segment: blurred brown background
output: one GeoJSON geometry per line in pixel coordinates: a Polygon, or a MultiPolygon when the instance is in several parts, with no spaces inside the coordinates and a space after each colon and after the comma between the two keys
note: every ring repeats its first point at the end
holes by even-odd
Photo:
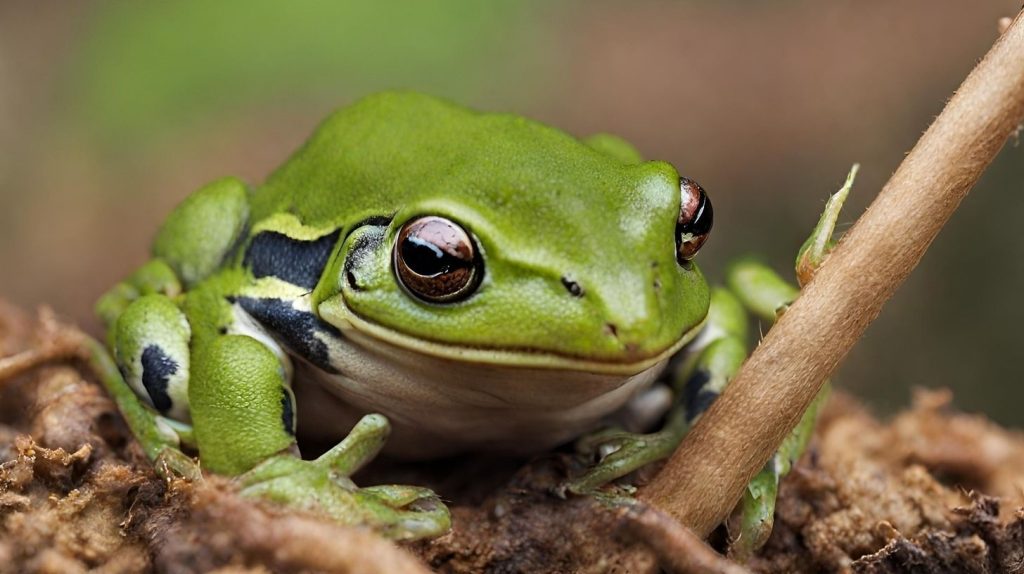
{"type": "MultiPolygon", "coordinates": [[[[232,173],[256,184],[292,151],[327,112],[364,94],[387,88],[411,88],[449,97],[475,107],[530,115],[581,136],[605,130],[628,138],[649,158],[669,160],[708,189],[716,207],[716,229],[698,261],[713,278],[731,257],[754,251],[785,272],[829,192],[837,188],[853,161],[863,165],[844,219],[854,221],[958,84],[996,38],[996,21],[1019,10],[1021,0],[633,1],[454,0],[436,3],[399,0],[281,4],[268,0],[185,1],[170,3],[0,1],[0,294],[22,305],[51,304],[63,315],[96,329],[90,305],[102,291],[145,259],[149,240],[165,214],[188,193],[212,178],[232,173]]],[[[1024,153],[1015,140],[1008,146],[840,372],[839,385],[867,398],[881,412],[906,402],[911,385],[952,386],[959,406],[987,413],[1005,423],[1024,424],[1019,326],[1024,318],[1024,235],[1024,153]]]]}

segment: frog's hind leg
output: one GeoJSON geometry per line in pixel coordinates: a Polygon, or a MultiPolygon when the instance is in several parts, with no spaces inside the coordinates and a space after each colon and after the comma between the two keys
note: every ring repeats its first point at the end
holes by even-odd
{"type": "Polygon", "coordinates": [[[153,258],[101,297],[94,309],[112,335],[117,319],[135,300],[147,295],[158,294],[177,299],[184,288],[190,288],[213,273],[229,258],[244,237],[244,230],[248,224],[249,208],[245,184],[235,178],[222,178],[204,186],[188,197],[170,214],[157,235],[152,250],[153,258]]]}
{"type": "Polygon", "coordinates": [[[198,471],[190,459],[178,449],[182,441],[189,442],[191,433],[187,421],[188,414],[187,391],[189,372],[189,325],[179,308],[167,296],[152,294],[135,299],[122,312],[111,335],[114,357],[99,343],[91,339],[86,340],[91,366],[115,402],[148,458],[155,461],[158,472],[165,476],[171,473],[192,477],[198,476],[198,471]]]}
{"type": "Polygon", "coordinates": [[[173,298],[181,294],[182,288],[177,276],[168,264],[162,259],[156,258],[148,261],[137,269],[129,276],[104,294],[96,303],[95,311],[106,327],[109,339],[108,343],[113,347],[117,319],[122,315],[133,302],[144,296],[157,294],[173,298]]]}
{"type": "Polygon", "coordinates": [[[189,343],[191,336],[191,329],[183,312],[166,296],[153,294],[144,296],[132,302],[120,316],[113,334],[115,359],[128,385],[147,403],[161,415],[181,421],[188,421],[188,385],[190,360],[189,343]]]}

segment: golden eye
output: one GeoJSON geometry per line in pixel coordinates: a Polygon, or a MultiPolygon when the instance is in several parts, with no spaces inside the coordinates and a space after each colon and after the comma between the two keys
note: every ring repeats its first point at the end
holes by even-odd
{"type": "Polygon", "coordinates": [[[681,203],[679,215],[675,229],[677,250],[677,260],[681,265],[691,260],[697,253],[708,237],[712,228],[713,220],[713,210],[712,205],[703,188],[698,184],[689,178],[681,177],[680,182],[681,203]]]}
{"type": "Polygon", "coordinates": [[[415,296],[428,302],[441,303],[455,302],[471,295],[479,285],[483,272],[480,255],[468,233],[458,224],[439,216],[423,216],[405,223],[399,232],[393,255],[395,273],[404,287],[415,296]]]}

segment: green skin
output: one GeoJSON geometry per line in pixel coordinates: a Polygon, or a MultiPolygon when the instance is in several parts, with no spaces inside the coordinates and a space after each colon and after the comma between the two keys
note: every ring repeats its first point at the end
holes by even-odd
{"type": "MultiPolygon", "coordinates": [[[[206,470],[237,477],[245,493],[326,514],[344,523],[368,524],[398,539],[438,536],[450,527],[448,510],[430,490],[405,486],[357,487],[348,477],[384,447],[390,427],[384,415],[367,414],[342,442],[315,461],[297,457],[291,387],[292,359],[318,363],[292,341],[255,334],[232,304],[245,299],[284,301],[329,327],[433,360],[492,365],[520,376],[540,370],[622,376],[637,374],[677,353],[704,328],[707,333],[668,377],[678,397],[663,429],[647,436],[607,430],[580,440],[582,456],[602,455],[585,474],[568,480],[561,491],[589,493],[673,451],[697,413],[685,400],[685,387],[700,372],[706,392],[720,393],[746,355],[746,317],[741,302],[771,319],[797,292],[757,263],[743,262],[729,272],[729,289],[710,289],[696,265],[676,262],[676,222],[680,212],[679,174],[666,162],[642,162],[633,147],[603,134],[582,142],[552,128],[512,115],[481,114],[416,93],[384,93],[365,99],[330,116],[302,148],[260,187],[248,187],[233,177],[216,181],[195,192],[168,217],[154,242],[152,259],[101,299],[96,310],[107,325],[116,368],[100,345],[93,349],[94,363],[142,446],[161,471],[196,477],[200,475],[180,446],[196,449],[206,470]],[[485,273],[474,294],[455,303],[426,303],[404,289],[392,268],[392,249],[403,224],[422,215],[443,216],[467,229],[483,256],[485,273]],[[294,273],[255,272],[246,254],[259,234],[273,234],[304,246],[331,236],[312,282],[302,285],[294,273]],[[584,296],[570,296],[562,280],[567,276],[584,288],[584,296]]],[[[753,482],[741,509],[742,548],[756,548],[770,532],[776,484],[802,450],[813,423],[816,403],[779,454],[753,482]]]]}

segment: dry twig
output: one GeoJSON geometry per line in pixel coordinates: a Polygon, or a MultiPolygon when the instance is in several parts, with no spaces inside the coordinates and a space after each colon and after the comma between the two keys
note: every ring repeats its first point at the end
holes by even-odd
{"type": "Polygon", "coordinates": [[[775,325],[726,390],[692,430],[656,479],[641,492],[641,498],[668,512],[703,537],[726,518],[748,482],[780,444],[821,387],[899,285],[904,281],[958,205],[1024,117],[1024,23],[1020,14],[966,80],[854,227],[848,232],[800,296],[775,325]]]}
{"type": "MultiPolygon", "coordinates": [[[[258,505],[218,489],[198,487],[192,509],[197,521],[209,525],[212,530],[225,529],[232,534],[222,542],[246,556],[258,558],[266,565],[286,571],[361,572],[368,574],[390,573],[426,574],[430,571],[410,554],[369,530],[344,526],[295,513],[266,513],[258,505]]],[[[218,540],[211,540],[208,544],[216,544],[218,540]]]]}
{"type": "Polygon", "coordinates": [[[620,513],[623,529],[628,535],[648,546],[657,555],[660,566],[672,574],[691,574],[695,573],[716,574],[749,574],[747,569],[717,553],[690,530],[659,510],[642,503],[638,503],[622,509],[620,513]]]}

